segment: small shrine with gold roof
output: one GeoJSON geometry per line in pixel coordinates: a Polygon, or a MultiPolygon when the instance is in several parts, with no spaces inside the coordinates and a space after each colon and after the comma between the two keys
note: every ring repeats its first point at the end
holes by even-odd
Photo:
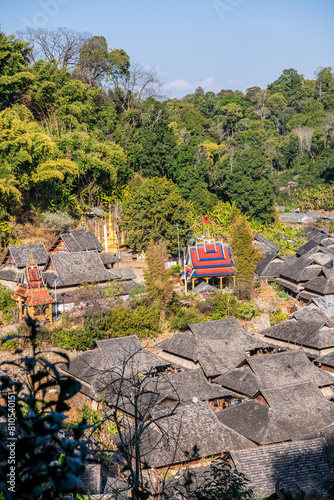
{"type": "Polygon", "coordinates": [[[31,255],[30,263],[25,267],[21,282],[18,287],[13,298],[18,303],[19,315],[19,320],[25,317],[31,317],[32,319],[45,320],[52,322],[52,304],[54,300],[51,296],[43,280],[42,273],[38,265],[34,263],[32,253],[31,255]]]}

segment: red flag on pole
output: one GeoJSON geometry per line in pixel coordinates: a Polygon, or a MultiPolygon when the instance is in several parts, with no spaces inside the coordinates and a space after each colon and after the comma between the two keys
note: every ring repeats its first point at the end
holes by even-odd
{"type": "Polygon", "coordinates": [[[202,221],[204,224],[208,224],[211,223],[211,220],[203,216],[202,217],[202,221]]]}

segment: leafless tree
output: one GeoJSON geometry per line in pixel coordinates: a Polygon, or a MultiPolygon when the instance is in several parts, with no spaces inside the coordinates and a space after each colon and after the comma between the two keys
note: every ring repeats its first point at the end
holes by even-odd
{"type": "Polygon", "coordinates": [[[75,68],[78,64],[80,51],[85,42],[92,36],[89,32],[79,32],[64,27],[60,27],[54,30],[49,30],[42,28],[35,28],[29,27],[18,33],[21,39],[25,42],[29,43],[32,49],[30,56],[33,63],[40,59],[50,61],[54,59],[59,66],[65,66],[69,68],[75,68]]]}
{"type": "Polygon", "coordinates": [[[152,97],[158,100],[162,100],[165,96],[162,89],[162,84],[155,72],[147,69],[138,64],[134,64],[131,68],[129,74],[118,79],[113,95],[114,98],[124,111],[131,109],[136,109],[140,107],[141,103],[149,97],[152,97]]]}
{"type": "MultiPolygon", "coordinates": [[[[169,379],[167,374],[159,373],[159,367],[150,369],[153,355],[145,349],[135,345],[127,347],[120,347],[117,355],[115,352],[110,354],[111,358],[106,358],[100,368],[90,367],[95,373],[92,380],[92,385],[100,400],[104,403],[103,418],[98,425],[102,425],[106,422],[114,424],[117,430],[117,444],[124,462],[129,485],[132,489],[134,499],[139,500],[141,491],[154,489],[153,481],[157,479],[145,464],[147,457],[163,446],[167,439],[170,442],[175,440],[175,454],[177,449],[178,436],[176,431],[172,436],[166,430],[166,426],[160,425],[162,421],[174,415],[180,402],[177,391],[169,379]],[[168,392],[167,402],[164,401],[168,392]]],[[[163,476],[159,476],[160,492],[167,475],[167,470],[163,476]]],[[[102,454],[109,450],[104,450],[102,445],[98,451],[102,454]]]]}

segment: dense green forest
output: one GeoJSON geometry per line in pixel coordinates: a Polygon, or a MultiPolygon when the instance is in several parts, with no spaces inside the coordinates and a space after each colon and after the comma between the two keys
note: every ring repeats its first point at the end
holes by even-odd
{"type": "Polygon", "coordinates": [[[137,65],[131,65],[129,56],[122,49],[109,49],[103,36],[92,36],[63,29],[52,31],[29,29],[17,37],[0,32],[0,222],[32,210],[64,210],[95,204],[124,191],[124,185],[136,193],[144,180],[163,177],[177,186],[176,190],[195,213],[204,214],[213,208],[219,200],[233,202],[247,215],[264,223],[270,223],[274,217],[274,204],[281,202],[289,195],[288,181],[294,181],[298,189],[330,183],[334,176],[334,79],[331,67],[317,69],[313,80],[306,79],[294,69],[287,69],[265,89],[253,86],[245,91],[222,90],[216,94],[199,89],[181,99],[165,99],[157,76],[137,65]]]}

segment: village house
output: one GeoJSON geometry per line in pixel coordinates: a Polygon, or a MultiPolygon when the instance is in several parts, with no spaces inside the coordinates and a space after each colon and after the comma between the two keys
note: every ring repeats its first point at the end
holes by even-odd
{"type": "Polygon", "coordinates": [[[334,321],[326,316],[321,310],[309,309],[308,305],[292,314],[289,319],[259,332],[263,338],[275,344],[289,348],[302,347],[308,356],[313,359],[333,351],[334,349],[334,321]]]}
{"type": "Polygon", "coordinates": [[[35,264],[38,265],[41,270],[43,270],[48,260],[48,254],[44,244],[42,243],[35,244],[14,246],[8,247],[0,264],[0,282],[4,285],[12,289],[16,289],[16,287],[20,282],[23,276],[24,270],[31,260],[31,254],[35,264]]]}
{"type": "Polygon", "coordinates": [[[163,350],[159,354],[162,358],[190,369],[201,367],[207,379],[211,379],[219,375],[240,365],[244,360],[248,356],[274,351],[270,345],[248,334],[239,324],[234,318],[227,318],[203,323],[189,324],[184,331],[173,336],[165,340],[157,346],[163,350]]]}
{"type": "Polygon", "coordinates": [[[261,390],[253,398],[238,405],[229,408],[217,413],[218,419],[224,424],[259,445],[279,443],[286,441],[297,441],[313,435],[334,422],[334,404],[325,398],[314,382],[309,381],[261,390]]]}
{"type": "MultiPolygon", "coordinates": [[[[182,466],[199,464],[218,456],[222,456],[227,452],[238,449],[245,449],[254,446],[252,442],[238,433],[218,421],[217,414],[210,406],[204,403],[179,406],[172,414],[159,419],[163,410],[152,411],[152,424],[146,428],[140,439],[140,458],[141,462],[158,471],[166,467],[177,468],[182,466]]],[[[134,456],[131,432],[127,439],[126,450],[129,454],[134,456]]],[[[119,439],[115,435],[115,442],[122,451],[122,446],[119,439]]]]}
{"type": "Polygon", "coordinates": [[[275,354],[269,354],[265,356],[258,356],[246,358],[239,368],[227,372],[213,380],[213,382],[240,395],[252,398],[261,390],[273,388],[303,382],[312,381],[317,387],[321,389],[324,396],[330,399],[334,397],[334,392],[331,390],[334,380],[332,376],[321,371],[318,367],[314,366],[302,350],[288,351],[275,354]]]}
{"type": "Polygon", "coordinates": [[[318,438],[303,441],[291,442],[241,450],[235,450],[230,453],[233,463],[239,472],[243,473],[250,481],[249,487],[253,490],[255,496],[261,498],[266,497],[275,493],[279,481],[279,488],[291,493],[296,498],[300,494],[300,490],[304,491],[309,499],[320,500],[326,500],[333,497],[334,493],[333,482],[334,468],[333,451],[324,438],[318,438]]]}

